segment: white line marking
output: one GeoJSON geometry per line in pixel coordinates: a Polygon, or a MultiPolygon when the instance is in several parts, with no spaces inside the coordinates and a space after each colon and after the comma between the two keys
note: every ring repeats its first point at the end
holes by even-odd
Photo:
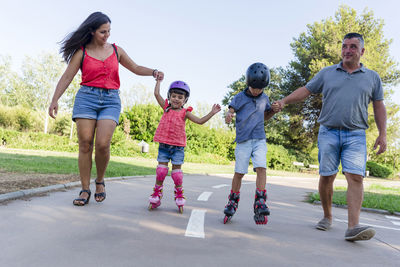
{"type": "Polygon", "coordinates": [[[395,225],[399,225],[400,227],[400,222],[392,221],[391,222],[395,225]]]}
{"type": "Polygon", "coordinates": [[[208,201],[208,199],[212,194],[214,192],[204,192],[201,194],[200,195],[197,200],[200,201],[208,201]]]}
{"type": "Polygon", "coordinates": [[[205,238],[204,229],[204,221],[206,210],[202,210],[194,209],[191,213],[188,224],[186,229],[185,236],[189,237],[204,238],[205,238]]]}
{"type": "Polygon", "coordinates": [[[388,216],[387,214],[385,217],[392,220],[400,220],[400,217],[388,216]]]}
{"type": "MultiPolygon", "coordinates": [[[[225,184],[222,184],[213,186],[211,187],[217,189],[224,187],[228,187],[231,185],[225,184]]],[[[242,185],[253,184],[256,182],[243,182],[242,185]]]]}
{"type": "Polygon", "coordinates": [[[212,186],[213,188],[218,189],[220,188],[230,186],[226,184],[221,184],[219,185],[212,186]]]}
{"type": "MultiPolygon", "coordinates": [[[[361,225],[366,225],[375,227],[384,229],[388,229],[393,230],[400,231],[400,228],[395,228],[382,226],[378,225],[368,224],[358,223],[361,225]]],[[[347,220],[335,219],[335,221],[344,222],[344,223],[348,223],[348,221],[347,220]]]]}

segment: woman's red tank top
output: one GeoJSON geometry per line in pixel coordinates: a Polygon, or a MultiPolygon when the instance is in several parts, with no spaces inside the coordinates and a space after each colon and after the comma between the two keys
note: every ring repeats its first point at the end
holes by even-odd
{"type": "Polygon", "coordinates": [[[115,44],[112,44],[114,49],[113,50],[113,54],[111,55],[103,61],[99,60],[88,55],[85,48],[81,47],[84,53],[84,59],[81,66],[82,80],[81,85],[89,86],[108,89],[119,89],[120,85],[119,74],[118,70],[119,68],[119,63],[115,44]]]}

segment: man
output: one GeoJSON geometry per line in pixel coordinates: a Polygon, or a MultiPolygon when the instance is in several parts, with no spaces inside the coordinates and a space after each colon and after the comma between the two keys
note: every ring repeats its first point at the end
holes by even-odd
{"type": "Polygon", "coordinates": [[[324,68],[303,87],[299,88],[286,97],[274,103],[272,107],[275,112],[282,110],[284,105],[298,102],[313,94],[322,93],[322,108],[318,121],[320,125],[318,140],[319,153],[318,157],[320,165],[319,170],[320,175],[319,186],[319,192],[325,217],[316,224],[317,229],[326,231],[332,226],[332,207],[333,183],[338,171],[339,161],[342,165],[342,169],[348,183],[347,195],[348,211],[348,228],[345,234],[345,239],[349,241],[368,240],[375,236],[375,231],[371,226],[359,226],[359,219],[363,198],[363,179],[365,173],[367,153],[365,131],[368,127],[367,121],[368,117],[368,104],[372,100],[375,120],[379,133],[374,146],[374,150],[379,146],[378,155],[386,151],[386,110],[383,101],[383,91],[380,77],[377,73],[364,67],[360,60],[365,51],[363,36],[357,33],[350,33],[345,35],[342,44],[342,61],[338,64],[324,68]]]}

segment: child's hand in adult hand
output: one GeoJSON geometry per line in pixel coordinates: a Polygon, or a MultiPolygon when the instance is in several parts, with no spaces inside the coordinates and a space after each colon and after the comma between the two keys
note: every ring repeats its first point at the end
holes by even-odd
{"type": "Polygon", "coordinates": [[[156,76],[156,80],[162,81],[164,78],[164,73],[160,71],[157,71],[156,76]]]}
{"type": "Polygon", "coordinates": [[[271,106],[273,111],[275,112],[279,112],[283,109],[284,105],[285,104],[281,101],[283,100],[280,100],[273,102],[272,106],[271,106]]]}

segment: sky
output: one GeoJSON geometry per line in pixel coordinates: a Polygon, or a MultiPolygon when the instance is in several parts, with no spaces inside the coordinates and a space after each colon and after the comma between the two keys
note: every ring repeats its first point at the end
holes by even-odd
{"type": "MultiPolygon", "coordinates": [[[[356,10],[358,15],[366,8],[374,12],[374,17],[385,20],[384,37],[393,41],[390,47],[390,55],[396,62],[400,62],[400,49],[399,18],[400,2],[396,0],[370,0],[332,1],[310,0],[297,1],[283,0],[277,1],[245,0],[203,0],[199,1],[181,0],[127,0],[68,1],[50,0],[0,0],[0,16],[3,22],[0,45],[0,55],[10,55],[13,62],[13,69],[18,70],[25,56],[37,57],[44,52],[57,52],[60,48],[59,43],[67,34],[75,30],[92,12],[100,11],[108,15],[112,21],[109,42],[114,43],[123,48],[137,64],[161,70],[165,73],[165,78],[161,86],[161,94],[165,96],[170,83],[176,80],[182,80],[188,83],[191,89],[189,104],[202,103],[220,103],[229,90],[228,86],[244,74],[248,66],[255,62],[262,62],[269,67],[285,67],[294,58],[289,44],[302,33],[307,31],[307,24],[312,24],[334,16],[340,5],[346,5],[356,10]]],[[[140,77],[126,70],[120,66],[121,90],[127,90],[138,84],[143,84],[152,91],[155,83],[153,77],[140,77]]],[[[392,100],[400,106],[400,84],[392,100]]]]}

